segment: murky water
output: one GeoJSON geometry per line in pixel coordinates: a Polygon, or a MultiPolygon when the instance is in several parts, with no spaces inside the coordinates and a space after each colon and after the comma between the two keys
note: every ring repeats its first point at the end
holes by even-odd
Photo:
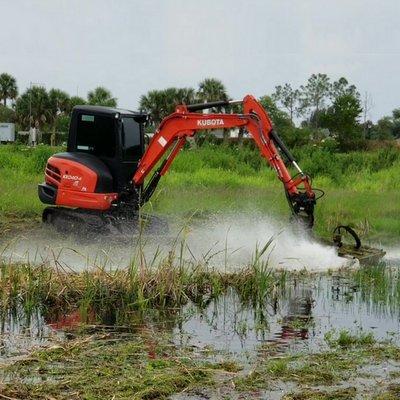
{"type": "MultiPolygon", "coordinates": [[[[377,339],[391,339],[400,344],[400,297],[395,295],[398,283],[393,280],[393,275],[388,275],[385,279],[385,269],[392,271],[400,267],[400,263],[395,267],[392,259],[391,264],[382,265],[379,269],[381,278],[387,280],[375,287],[362,283],[353,276],[319,274],[303,277],[290,278],[286,284],[286,288],[274,303],[267,301],[261,306],[254,307],[250,304],[243,303],[233,290],[210,303],[202,309],[190,304],[173,313],[173,318],[164,317],[160,319],[148,318],[139,327],[133,323],[131,330],[142,329],[147,327],[154,331],[165,331],[173,335],[174,342],[178,345],[188,345],[196,347],[200,350],[212,348],[213,350],[230,353],[240,358],[265,353],[275,353],[305,349],[315,350],[324,345],[324,335],[333,329],[372,332],[377,339]]],[[[6,315],[2,322],[0,356],[3,360],[8,357],[22,354],[36,346],[48,344],[57,339],[65,328],[80,322],[76,312],[57,321],[46,321],[38,312],[28,321],[23,315],[17,316],[6,315]]]]}
{"type": "Polygon", "coordinates": [[[290,284],[280,300],[275,304],[267,304],[262,309],[243,306],[236,294],[231,293],[209,305],[205,311],[195,313],[174,330],[176,342],[184,342],[201,347],[212,346],[216,349],[233,353],[276,352],[303,349],[315,349],[324,345],[324,335],[334,329],[338,330],[345,329],[355,332],[362,331],[372,332],[377,339],[392,339],[399,342],[400,324],[400,304],[385,302],[383,297],[374,302],[373,293],[367,294],[348,279],[341,276],[316,275],[298,282],[290,284]]]}
{"type": "MultiPolygon", "coordinates": [[[[348,276],[328,275],[326,270],[335,270],[349,263],[345,259],[338,257],[332,247],[322,245],[307,234],[262,216],[236,215],[225,215],[173,225],[169,234],[162,237],[111,237],[88,241],[74,237],[64,237],[47,227],[36,228],[16,235],[0,238],[0,258],[9,261],[25,261],[55,265],[64,269],[80,270],[95,266],[124,267],[134,260],[139,250],[149,261],[156,257],[161,258],[173,250],[187,261],[210,265],[226,270],[247,265],[257,249],[263,246],[273,237],[273,243],[265,254],[270,266],[291,270],[306,269],[315,273],[307,278],[289,279],[285,289],[274,303],[267,302],[258,308],[242,302],[236,293],[232,291],[211,302],[201,310],[190,304],[186,305],[170,320],[148,319],[145,323],[172,333],[176,344],[187,344],[202,348],[210,347],[243,356],[260,352],[278,352],[301,348],[316,348],[323,345],[324,334],[333,329],[365,330],[373,332],[376,338],[381,339],[391,336],[397,341],[399,332],[400,288],[399,295],[394,295],[397,283],[390,277],[384,278],[387,282],[376,288],[364,287],[348,276]]],[[[34,347],[51,343],[58,339],[65,327],[79,322],[79,315],[64,316],[61,321],[46,321],[38,311],[28,319],[24,314],[14,315],[6,314],[2,316],[0,338],[0,360],[29,351],[34,347]]],[[[396,270],[400,267],[400,251],[390,248],[383,269],[396,270]]]]}
{"type": "Polygon", "coordinates": [[[39,310],[35,310],[28,315],[21,309],[12,313],[8,312],[3,313],[0,318],[0,365],[8,361],[28,354],[33,350],[46,345],[50,345],[64,338],[63,332],[53,329],[45,320],[39,310]]]}

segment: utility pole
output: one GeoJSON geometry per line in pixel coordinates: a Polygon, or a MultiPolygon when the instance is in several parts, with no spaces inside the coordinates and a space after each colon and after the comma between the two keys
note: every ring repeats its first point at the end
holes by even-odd
{"type": "Polygon", "coordinates": [[[371,97],[369,93],[366,91],[364,96],[363,107],[363,135],[365,140],[366,138],[367,133],[370,128],[370,125],[367,120],[370,112],[373,107],[373,102],[371,97]]]}

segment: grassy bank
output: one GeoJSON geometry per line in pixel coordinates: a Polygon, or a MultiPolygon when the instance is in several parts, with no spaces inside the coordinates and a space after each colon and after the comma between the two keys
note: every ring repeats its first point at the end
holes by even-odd
{"type": "MultiPolygon", "coordinates": [[[[281,184],[277,180],[273,171],[267,168],[256,150],[246,147],[240,149],[210,145],[195,149],[185,149],[175,161],[170,172],[161,181],[160,188],[153,198],[150,207],[160,213],[183,214],[194,212],[237,211],[249,212],[254,211],[283,216],[288,216],[288,210],[281,184]]],[[[358,152],[346,154],[331,153],[326,150],[314,148],[294,149],[304,170],[312,175],[314,186],[326,190],[326,196],[317,204],[316,227],[318,233],[328,235],[332,228],[339,223],[351,224],[356,227],[367,237],[384,240],[400,235],[400,221],[397,217],[400,197],[400,156],[396,150],[382,150],[371,152],[358,152]]],[[[34,149],[28,149],[22,146],[0,146],[0,221],[9,223],[25,219],[39,219],[43,206],[37,198],[37,184],[43,180],[43,169],[48,156],[61,149],[44,146],[34,149]]]]}

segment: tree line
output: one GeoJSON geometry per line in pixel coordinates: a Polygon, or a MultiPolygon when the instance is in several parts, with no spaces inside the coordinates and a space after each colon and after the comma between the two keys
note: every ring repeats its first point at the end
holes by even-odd
{"type": "MultiPolygon", "coordinates": [[[[336,147],[340,150],[349,150],[362,147],[366,140],[373,139],[391,139],[400,138],[400,108],[393,110],[392,115],[383,117],[375,125],[367,117],[369,104],[363,100],[355,85],[349,83],[347,79],[343,77],[334,82],[325,74],[312,74],[304,85],[295,88],[289,83],[276,86],[273,94],[262,96],[259,100],[270,115],[278,132],[290,146],[301,146],[313,141],[326,142],[327,146],[336,147]]],[[[169,88],[162,90],[153,90],[142,96],[140,100],[140,108],[151,115],[150,125],[153,130],[164,117],[173,112],[176,104],[187,104],[197,102],[207,102],[231,99],[224,85],[220,80],[209,78],[199,83],[198,88],[169,88]]],[[[239,112],[234,107],[231,112],[239,112]]]]}
{"type": "Polygon", "coordinates": [[[31,127],[35,127],[41,129],[64,131],[68,130],[71,111],[75,105],[81,105],[86,104],[116,107],[118,101],[112,95],[110,91],[103,87],[98,87],[93,90],[88,92],[86,99],[79,96],[71,96],[63,90],[54,88],[49,90],[42,86],[33,85],[19,95],[16,79],[11,75],[3,72],[0,76],[0,97],[2,105],[0,107],[0,122],[14,122],[18,124],[20,129],[27,130],[31,127]]]}
{"type": "MultiPolygon", "coordinates": [[[[289,146],[300,146],[313,141],[325,142],[329,146],[336,147],[340,150],[348,150],[359,147],[367,140],[372,139],[382,140],[400,138],[400,108],[393,110],[392,115],[381,118],[375,124],[368,120],[368,107],[367,98],[363,99],[355,85],[349,83],[347,79],[343,77],[334,82],[325,74],[312,74],[304,84],[294,89],[290,83],[276,86],[274,92],[269,95],[262,96],[259,100],[270,115],[278,132],[287,141],[289,146]]],[[[21,129],[27,129],[31,126],[56,131],[67,131],[71,110],[75,105],[82,104],[102,105],[116,107],[117,101],[105,87],[98,87],[89,92],[86,99],[76,96],[70,96],[64,91],[55,88],[48,90],[40,86],[32,86],[19,96],[16,78],[3,72],[0,76],[0,122],[16,122],[21,129]]],[[[150,115],[148,130],[154,130],[164,117],[173,112],[177,105],[230,99],[227,89],[220,80],[213,78],[206,78],[199,83],[197,88],[189,87],[180,88],[172,87],[161,90],[152,90],[140,97],[139,108],[150,115]]],[[[226,112],[240,112],[238,106],[222,110],[226,112]]]]}

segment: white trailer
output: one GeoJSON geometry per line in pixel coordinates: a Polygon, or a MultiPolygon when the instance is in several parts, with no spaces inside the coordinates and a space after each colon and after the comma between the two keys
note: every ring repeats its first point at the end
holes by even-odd
{"type": "Polygon", "coordinates": [[[15,140],[15,124],[11,123],[0,123],[0,143],[3,142],[14,142],[15,140]]]}

